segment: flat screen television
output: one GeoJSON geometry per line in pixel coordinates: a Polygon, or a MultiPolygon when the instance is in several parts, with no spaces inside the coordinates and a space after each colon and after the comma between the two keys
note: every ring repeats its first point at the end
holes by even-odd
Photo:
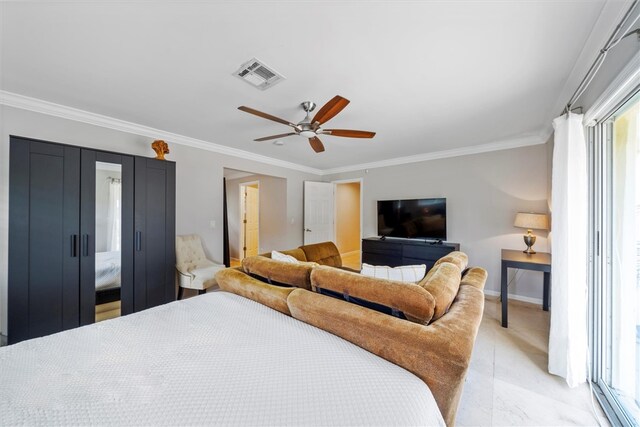
{"type": "Polygon", "coordinates": [[[378,217],[378,235],[386,237],[433,239],[446,240],[446,198],[427,198],[423,199],[391,200],[377,201],[378,217]]]}

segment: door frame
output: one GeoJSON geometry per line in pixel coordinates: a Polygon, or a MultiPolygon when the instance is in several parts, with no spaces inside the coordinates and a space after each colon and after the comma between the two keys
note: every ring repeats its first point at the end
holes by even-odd
{"type": "Polygon", "coordinates": [[[239,248],[238,258],[241,262],[245,257],[244,244],[245,225],[243,221],[244,209],[245,208],[243,195],[244,195],[243,187],[257,185],[258,191],[258,254],[260,251],[260,181],[258,180],[250,181],[238,183],[239,193],[239,243],[238,250],[239,248]]]}
{"type": "MultiPolygon", "coordinates": [[[[356,182],[360,184],[360,235],[359,244],[360,252],[362,252],[363,226],[363,194],[364,180],[361,176],[360,178],[356,178],[330,181],[334,184],[334,189],[339,184],[355,183],[356,182]]],[[[335,220],[337,217],[337,212],[336,193],[334,190],[334,223],[335,225],[335,220]]],[[[334,226],[334,241],[337,245],[337,227],[334,226]]]]}

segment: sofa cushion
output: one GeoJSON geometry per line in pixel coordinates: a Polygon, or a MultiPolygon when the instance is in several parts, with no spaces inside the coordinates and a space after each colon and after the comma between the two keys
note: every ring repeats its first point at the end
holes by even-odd
{"type": "Polygon", "coordinates": [[[368,302],[381,305],[403,313],[407,320],[427,325],[434,315],[435,303],[433,296],[422,287],[414,284],[382,279],[378,279],[325,266],[319,266],[311,271],[311,280],[314,290],[327,290],[349,298],[355,298],[368,302]]]}
{"type": "Polygon", "coordinates": [[[416,283],[422,280],[425,276],[426,270],[426,264],[416,265],[411,265],[395,267],[381,266],[376,266],[363,263],[360,274],[371,277],[393,280],[403,282],[416,283]]]}
{"type": "Polygon", "coordinates": [[[304,253],[307,261],[315,262],[319,264],[334,267],[342,267],[342,260],[339,252],[336,246],[333,242],[329,241],[315,244],[301,246],[300,248],[304,253]]]}
{"type": "Polygon", "coordinates": [[[454,251],[437,260],[434,267],[444,262],[449,262],[457,265],[462,273],[467,267],[468,263],[468,257],[465,253],[458,251],[454,251]]]}
{"type": "Polygon", "coordinates": [[[242,264],[243,269],[246,273],[260,278],[272,284],[283,285],[311,289],[311,284],[310,273],[315,263],[300,262],[295,264],[271,259],[264,256],[254,256],[243,259],[242,264]]]}
{"type": "Polygon", "coordinates": [[[427,291],[433,296],[435,304],[433,317],[431,321],[437,320],[447,312],[458,292],[461,279],[461,270],[457,265],[449,262],[441,262],[434,266],[423,280],[417,284],[427,291]]]}

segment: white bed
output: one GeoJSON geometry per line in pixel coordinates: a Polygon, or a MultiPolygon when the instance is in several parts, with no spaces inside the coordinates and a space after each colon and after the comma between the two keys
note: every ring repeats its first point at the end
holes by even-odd
{"type": "Polygon", "coordinates": [[[147,310],[136,314],[0,348],[0,425],[205,425],[445,425],[427,384],[409,372],[340,338],[237,295],[224,292],[215,292],[147,310]]]}
{"type": "Polygon", "coordinates": [[[112,252],[96,252],[95,257],[95,276],[96,290],[100,291],[108,289],[119,288],[121,285],[121,251],[114,251],[112,252]]]}

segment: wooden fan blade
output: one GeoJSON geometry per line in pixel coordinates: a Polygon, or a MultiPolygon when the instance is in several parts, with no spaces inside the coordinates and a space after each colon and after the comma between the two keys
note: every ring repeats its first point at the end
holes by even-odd
{"type": "Polygon", "coordinates": [[[288,121],[274,116],[245,106],[241,106],[237,109],[255,115],[262,118],[270,120],[290,126],[295,128],[296,126],[288,121]]]}
{"type": "Polygon", "coordinates": [[[320,139],[316,137],[311,137],[313,138],[309,138],[309,142],[314,151],[317,153],[323,152],[325,149],[323,144],[320,139]]]}
{"type": "Polygon", "coordinates": [[[337,95],[329,101],[317,112],[312,121],[312,123],[318,122],[319,124],[323,124],[335,116],[341,111],[348,105],[350,101],[338,95],[337,95]]]}
{"type": "Polygon", "coordinates": [[[377,134],[374,132],[357,130],[337,129],[323,129],[321,133],[339,137],[362,138],[372,138],[377,134]]]}
{"type": "Polygon", "coordinates": [[[256,139],[253,141],[259,141],[257,142],[270,140],[296,135],[295,131],[290,133],[288,133],[282,134],[269,136],[256,139]]]}

